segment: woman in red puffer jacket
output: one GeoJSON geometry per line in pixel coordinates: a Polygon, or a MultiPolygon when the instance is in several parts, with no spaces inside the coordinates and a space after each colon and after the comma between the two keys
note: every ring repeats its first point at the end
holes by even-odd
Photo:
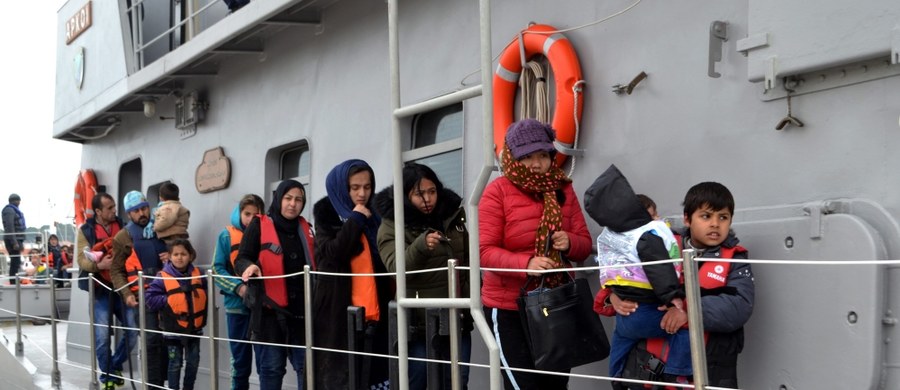
{"type": "MultiPolygon", "coordinates": [[[[567,261],[582,261],[590,254],[592,241],[570,179],[553,163],[556,151],[553,145],[555,130],[531,118],[511,124],[506,136],[506,144],[501,154],[501,167],[503,175],[488,185],[479,204],[479,220],[481,265],[485,268],[498,268],[540,270],[568,267],[567,261]]],[[[501,361],[505,367],[534,369],[533,359],[529,350],[519,315],[516,300],[526,280],[526,272],[485,271],[482,289],[482,298],[485,314],[501,349],[501,361]]],[[[561,389],[566,387],[568,380],[565,376],[545,375],[505,370],[503,374],[505,389],[561,389]]],[[[560,272],[545,277],[544,287],[554,287],[566,279],[560,272]]]]}

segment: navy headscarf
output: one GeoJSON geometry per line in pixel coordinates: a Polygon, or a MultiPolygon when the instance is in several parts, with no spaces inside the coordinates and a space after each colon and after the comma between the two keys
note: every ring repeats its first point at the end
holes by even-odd
{"type": "MultiPolygon", "coordinates": [[[[343,162],[332,169],[328,174],[326,178],[326,188],[328,197],[331,204],[342,220],[349,219],[353,211],[355,204],[349,194],[349,173],[352,167],[363,167],[370,173],[372,184],[373,193],[374,195],[375,183],[374,173],[372,169],[365,161],[357,159],[351,159],[343,162]]],[[[375,221],[376,227],[380,224],[380,216],[374,213],[374,196],[371,196],[366,205],[372,213],[371,219],[375,221]]]]}
{"type": "Polygon", "coordinates": [[[343,162],[334,167],[328,174],[326,178],[326,191],[330,202],[342,221],[345,221],[351,217],[355,204],[351,198],[349,192],[349,182],[350,170],[355,167],[362,167],[369,172],[372,183],[373,196],[370,196],[366,206],[370,211],[372,216],[366,220],[365,233],[368,239],[370,247],[374,259],[381,259],[377,250],[376,238],[378,227],[380,226],[381,218],[375,211],[374,206],[374,199],[375,179],[373,170],[365,161],[357,159],[351,159],[343,162]]]}

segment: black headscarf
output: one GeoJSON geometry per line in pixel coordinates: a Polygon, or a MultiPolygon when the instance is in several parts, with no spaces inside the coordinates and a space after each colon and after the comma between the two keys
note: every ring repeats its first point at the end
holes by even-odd
{"type": "Polygon", "coordinates": [[[285,218],[281,212],[281,206],[282,200],[287,192],[294,188],[299,188],[302,192],[304,201],[303,206],[299,211],[300,213],[305,208],[307,196],[304,188],[302,184],[294,180],[284,180],[278,185],[277,189],[273,191],[273,196],[267,215],[274,221],[276,228],[282,231],[289,232],[298,228],[298,218],[290,219],[285,218]]]}

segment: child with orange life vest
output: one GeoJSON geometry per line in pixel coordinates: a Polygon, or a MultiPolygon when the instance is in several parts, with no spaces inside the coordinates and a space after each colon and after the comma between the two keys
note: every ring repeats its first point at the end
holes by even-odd
{"type": "Polygon", "coordinates": [[[191,264],[196,258],[196,252],[188,239],[176,239],[168,247],[170,259],[152,281],[146,292],[146,304],[149,309],[159,312],[161,329],[167,333],[165,337],[168,354],[168,388],[193,390],[199,365],[200,338],[191,336],[202,335],[207,316],[207,287],[205,274],[191,264]],[[181,383],[181,368],[184,363],[184,379],[181,383]],[[178,386],[183,382],[183,387],[178,386]]]}
{"type": "Polygon", "coordinates": [[[690,339],[687,329],[668,330],[659,327],[665,312],[656,307],[684,312],[684,290],[679,281],[679,272],[673,263],[645,265],[645,263],[679,257],[678,245],[669,227],[663,222],[653,218],[620,171],[612,164],[605,172],[598,177],[585,193],[585,211],[605,229],[597,238],[597,256],[601,266],[600,277],[601,287],[609,289],[620,297],[642,303],[638,308],[627,316],[617,316],[611,344],[609,372],[611,376],[620,376],[628,354],[640,340],[653,337],[664,337],[670,345],[668,363],[663,372],[673,377],[692,375],[690,339]]]}
{"type": "MultiPolygon", "coordinates": [[[[238,278],[216,277],[214,280],[224,298],[228,338],[232,340],[229,344],[232,355],[231,362],[232,366],[231,375],[232,381],[231,390],[247,390],[249,386],[249,378],[252,369],[253,349],[251,344],[242,341],[250,341],[250,313],[242,299],[247,290],[247,285],[238,278]]],[[[214,255],[213,269],[217,275],[230,276],[240,276],[235,273],[234,266],[241,240],[244,234],[244,229],[249,225],[253,218],[261,213],[264,209],[264,202],[257,194],[246,194],[235,207],[231,214],[230,224],[219,234],[214,255]]]]}
{"type": "MultiPolygon", "coordinates": [[[[755,292],[754,278],[750,264],[722,262],[715,259],[748,259],[748,253],[730,229],[734,210],[734,198],[724,185],[714,182],[702,182],[690,188],[684,199],[684,230],[676,239],[681,249],[693,249],[697,251],[696,257],[706,259],[699,262],[699,275],[701,290],[701,304],[706,341],[708,385],[720,387],[737,388],[737,357],[744,345],[743,326],[748,321],[753,309],[755,292]]],[[[638,302],[623,299],[607,288],[598,292],[594,310],[601,314],[627,316],[639,308],[638,302]]],[[[633,378],[641,374],[639,370],[647,364],[643,359],[650,355],[640,346],[632,350],[627,357],[622,377],[633,378]]],[[[677,330],[687,323],[686,314],[671,310],[666,312],[660,325],[668,331],[677,330]]],[[[614,389],[627,389],[628,384],[614,383],[614,389]]]]}

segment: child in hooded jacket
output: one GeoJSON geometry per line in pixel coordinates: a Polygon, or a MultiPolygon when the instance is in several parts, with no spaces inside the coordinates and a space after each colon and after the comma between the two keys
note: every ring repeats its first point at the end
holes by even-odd
{"type": "Polygon", "coordinates": [[[213,269],[217,275],[232,276],[236,278],[217,277],[214,280],[224,298],[225,314],[227,326],[228,338],[233,341],[229,342],[232,355],[231,390],[247,390],[249,386],[249,378],[252,368],[252,345],[241,341],[248,341],[250,337],[250,312],[243,302],[247,287],[235,272],[234,265],[244,230],[250,223],[255,215],[259,215],[264,209],[264,202],[257,194],[246,194],[235,207],[231,215],[231,223],[219,234],[214,255],[213,269]]]}
{"type": "Polygon", "coordinates": [[[684,291],[681,286],[677,267],[672,264],[643,265],[643,263],[679,257],[678,245],[669,227],[663,222],[652,217],[647,207],[634,192],[624,175],[613,165],[598,177],[585,193],[585,211],[605,229],[597,238],[598,259],[601,266],[600,275],[601,287],[609,289],[620,297],[641,303],[635,311],[627,316],[617,316],[611,344],[610,359],[610,375],[620,377],[627,355],[638,341],[653,337],[665,337],[669,342],[668,362],[663,373],[674,378],[692,375],[689,334],[687,329],[667,330],[659,326],[666,310],[684,311],[684,291]]]}

